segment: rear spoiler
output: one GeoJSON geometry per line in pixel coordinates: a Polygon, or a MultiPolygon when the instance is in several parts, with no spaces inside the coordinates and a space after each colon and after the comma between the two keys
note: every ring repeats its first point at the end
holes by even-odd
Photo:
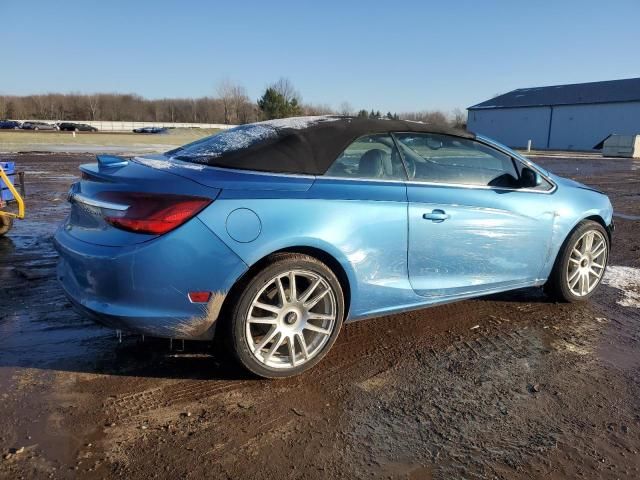
{"type": "Polygon", "coordinates": [[[97,161],[100,167],[122,167],[128,165],[128,159],[121,157],[113,155],[96,155],[97,161]]]}

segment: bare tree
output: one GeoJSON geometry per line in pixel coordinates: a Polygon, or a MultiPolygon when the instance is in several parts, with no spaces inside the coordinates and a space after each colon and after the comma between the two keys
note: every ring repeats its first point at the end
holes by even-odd
{"type": "Polygon", "coordinates": [[[451,125],[457,128],[466,128],[467,118],[466,114],[459,108],[455,108],[452,112],[451,125]]]}
{"type": "Polygon", "coordinates": [[[230,114],[231,106],[233,102],[233,89],[234,87],[232,83],[229,79],[222,79],[218,84],[216,89],[218,96],[222,102],[224,109],[224,123],[229,125],[230,121],[230,114]]]}
{"type": "Polygon", "coordinates": [[[249,108],[251,102],[247,94],[245,87],[228,79],[224,79],[218,83],[217,90],[218,96],[222,102],[224,110],[224,123],[228,124],[235,123],[244,123],[251,115],[252,108],[249,108]]]}
{"type": "Polygon", "coordinates": [[[192,120],[193,124],[198,122],[198,109],[197,100],[193,98],[189,100],[191,105],[192,120]]]}
{"type": "Polygon", "coordinates": [[[284,77],[281,78],[270,86],[283,96],[286,102],[290,102],[295,99],[297,103],[300,104],[302,100],[300,94],[295,88],[290,80],[284,77]]]}
{"type": "Polygon", "coordinates": [[[340,105],[338,110],[340,115],[348,116],[352,116],[353,114],[353,108],[349,102],[345,101],[340,104],[340,105]]]}
{"type": "Polygon", "coordinates": [[[325,104],[302,104],[302,113],[305,115],[330,115],[336,113],[329,105],[325,104]]]}
{"type": "Polygon", "coordinates": [[[444,112],[437,110],[432,111],[426,110],[425,111],[411,112],[405,112],[398,115],[402,119],[417,121],[437,125],[449,125],[449,120],[448,122],[447,116],[444,112]]]}
{"type": "Polygon", "coordinates": [[[90,118],[92,121],[97,119],[99,115],[99,103],[100,99],[99,96],[94,94],[95,95],[88,95],[87,100],[88,110],[90,118]]]}

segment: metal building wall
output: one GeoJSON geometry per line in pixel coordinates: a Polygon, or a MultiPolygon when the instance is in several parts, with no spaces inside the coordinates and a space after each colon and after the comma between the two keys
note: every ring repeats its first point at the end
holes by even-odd
{"type": "Polygon", "coordinates": [[[629,135],[640,134],[640,102],[538,107],[508,108],[469,110],[468,115],[468,130],[477,133],[485,135],[509,146],[520,148],[525,147],[530,138],[533,149],[590,150],[605,137],[612,133],[629,135]]]}
{"type": "Polygon", "coordinates": [[[553,120],[550,141],[550,149],[573,150],[589,150],[608,135],[613,133],[627,135],[640,134],[640,102],[630,102],[628,103],[618,103],[583,105],[559,106],[554,107],[553,120]]]}
{"type": "Polygon", "coordinates": [[[528,140],[532,140],[533,148],[542,149],[546,148],[549,131],[550,107],[529,107],[527,108],[513,108],[469,110],[468,115],[467,129],[472,132],[484,135],[494,139],[511,147],[526,147],[528,140]]]}

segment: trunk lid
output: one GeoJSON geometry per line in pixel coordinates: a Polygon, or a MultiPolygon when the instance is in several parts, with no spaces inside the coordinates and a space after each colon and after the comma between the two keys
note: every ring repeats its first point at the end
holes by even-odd
{"type": "Polygon", "coordinates": [[[68,234],[82,241],[105,246],[122,246],[138,244],[154,239],[160,235],[131,232],[116,228],[104,219],[104,209],[111,207],[117,211],[118,205],[110,205],[101,198],[107,192],[135,192],[167,195],[185,195],[202,197],[214,200],[219,195],[220,189],[208,186],[166,169],[158,169],[119,157],[111,156],[97,156],[98,163],[81,165],[82,179],[71,186],[69,193],[71,208],[70,215],[62,226],[68,234]]]}
{"type": "Polygon", "coordinates": [[[274,191],[307,191],[312,185],[315,180],[314,176],[240,170],[209,166],[172,159],[165,155],[149,155],[141,157],[136,157],[132,159],[134,163],[147,166],[163,172],[167,172],[186,178],[204,186],[222,190],[274,191]]]}

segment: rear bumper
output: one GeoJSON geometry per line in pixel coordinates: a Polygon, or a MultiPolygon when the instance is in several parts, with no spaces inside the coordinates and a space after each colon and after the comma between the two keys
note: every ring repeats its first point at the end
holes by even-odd
{"type": "Polygon", "coordinates": [[[151,336],[207,340],[213,337],[215,326],[223,301],[232,285],[246,270],[248,266],[200,221],[196,218],[176,230],[156,239],[139,244],[122,247],[109,247],[86,243],[71,236],[63,226],[55,234],[54,243],[60,254],[58,278],[66,294],[77,309],[97,322],[112,328],[131,331],[151,336]],[[191,291],[212,291],[211,300],[205,304],[191,303],[187,295],[191,291]]]}

